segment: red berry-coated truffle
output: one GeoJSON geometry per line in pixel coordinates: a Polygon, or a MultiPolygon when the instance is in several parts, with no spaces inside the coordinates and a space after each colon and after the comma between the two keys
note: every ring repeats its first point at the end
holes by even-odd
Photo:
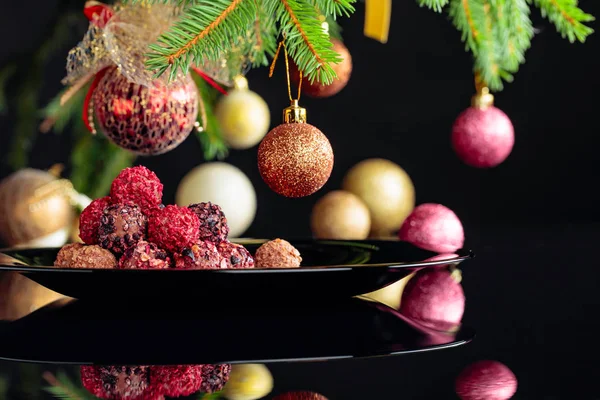
{"type": "Polygon", "coordinates": [[[206,364],[201,367],[202,377],[202,381],[200,391],[204,393],[214,393],[222,390],[229,379],[232,367],[231,364],[222,364],[218,365],[210,364],[206,364]]]}
{"type": "Polygon", "coordinates": [[[434,268],[420,271],[408,281],[402,295],[400,310],[402,314],[432,328],[443,330],[450,330],[460,323],[464,313],[465,305],[465,296],[457,274],[453,274],[446,269],[434,268]]]}
{"type": "Polygon", "coordinates": [[[222,258],[215,245],[215,244],[209,241],[201,241],[188,248],[186,248],[180,253],[174,253],[175,267],[179,269],[217,269],[221,268],[222,258]]]}
{"type": "Polygon", "coordinates": [[[163,189],[163,185],[154,172],[143,166],[137,166],[122,170],[120,174],[114,179],[111,186],[110,195],[114,203],[133,203],[139,206],[143,212],[152,208],[158,206],[162,203],[163,189]]]}
{"type": "MultiPolygon", "coordinates": [[[[81,366],[81,378],[83,386],[92,394],[102,399],[110,399],[145,400],[150,399],[146,392],[149,386],[149,372],[147,367],[141,366],[81,366]]],[[[152,397],[152,399],[157,399],[157,397],[152,397]]]]}
{"type": "Polygon", "coordinates": [[[81,213],[79,223],[80,237],[85,244],[92,245],[98,244],[98,229],[100,225],[100,222],[104,209],[110,205],[111,201],[109,196],[93,200],[81,213]]]}
{"type": "Polygon", "coordinates": [[[187,396],[199,391],[202,385],[202,365],[175,365],[171,366],[150,366],[150,378],[151,392],[157,394],[162,394],[166,396],[173,397],[187,396]]]}
{"type": "Polygon", "coordinates": [[[255,265],[253,257],[245,247],[241,245],[227,241],[222,241],[217,247],[218,251],[222,257],[221,262],[221,269],[241,269],[254,268],[255,265]]]}
{"type": "Polygon", "coordinates": [[[189,248],[198,241],[200,222],[198,218],[194,212],[188,208],[174,205],[168,205],[161,210],[154,212],[149,220],[148,233],[149,241],[156,243],[158,246],[172,253],[180,253],[184,248],[189,248]]]}
{"type": "Polygon", "coordinates": [[[497,361],[484,360],[473,363],[462,371],[456,380],[455,389],[458,396],[461,400],[508,400],[516,393],[518,384],[517,379],[513,372],[505,365],[497,361]]]}
{"type": "Polygon", "coordinates": [[[118,268],[123,269],[166,269],[171,267],[171,259],[167,252],[157,247],[154,243],[150,243],[141,239],[137,244],[128,248],[121,257],[119,261],[118,268]]]}
{"type": "Polygon", "coordinates": [[[147,223],[147,219],[138,206],[131,204],[113,204],[105,209],[101,218],[101,222],[98,231],[98,237],[100,246],[111,251],[115,254],[121,254],[128,248],[136,244],[138,241],[146,238],[147,223]]]}
{"type": "Polygon", "coordinates": [[[277,396],[272,400],[329,400],[324,396],[314,392],[309,392],[305,391],[303,392],[291,392],[285,393],[277,396]]]}
{"type": "Polygon", "coordinates": [[[464,243],[464,231],[460,220],[454,212],[441,204],[425,203],[416,207],[403,223],[399,232],[399,238],[416,246],[423,249],[439,253],[451,253],[461,248],[464,243]]]}
{"type": "Polygon", "coordinates": [[[203,202],[188,206],[198,217],[200,221],[200,231],[199,240],[209,240],[218,243],[227,239],[229,229],[225,215],[220,206],[213,204],[210,202],[203,202]]]}

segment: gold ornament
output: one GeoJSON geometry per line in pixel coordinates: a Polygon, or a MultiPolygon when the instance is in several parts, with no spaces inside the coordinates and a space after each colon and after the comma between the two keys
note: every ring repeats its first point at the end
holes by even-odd
{"type": "Polygon", "coordinates": [[[270,112],[267,104],[258,94],[248,89],[248,83],[245,77],[239,75],[235,80],[234,90],[229,91],[227,95],[221,97],[216,107],[215,114],[220,126],[222,135],[230,147],[234,149],[248,149],[258,144],[268,131],[270,123],[270,112]]]}
{"type": "Polygon", "coordinates": [[[262,178],[272,190],[281,195],[294,198],[308,196],[321,189],[330,177],[333,167],[334,159],[332,147],[326,136],[316,127],[306,123],[306,109],[298,105],[302,82],[301,76],[298,91],[298,99],[293,99],[291,93],[289,66],[287,51],[284,43],[280,42],[279,46],[270,69],[270,77],[272,75],[279,51],[283,47],[285,56],[288,91],[291,105],[284,110],[283,115],[284,123],[271,130],[262,141],[258,150],[258,167],[262,178]]]}
{"type": "Polygon", "coordinates": [[[15,320],[21,318],[38,309],[56,300],[66,298],[65,296],[50,290],[34,282],[20,274],[15,272],[0,272],[0,320],[15,320]]]}
{"type": "Polygon", "coordinates": [[[23,169],[9,176],[0,182],[0,240],[8,247],[60,247],[68,240],[75,214],[72,202],[74,194],[74,189],[68,180],[58,178],[51,173],[45,171],[33,169],[23,169]]]}
{"type": "Polygon", "coordinates": [[[397,310],[400,308],[402,294],[405,287],[409,280],[413,277],[415,273],[412,273],[406,277],[394,283],[376,291],[364,294],[357,297],[367,300],[379,302],[397,310]]]}
{"type": "Polygon", "coordinates": [[[386,43],[388,39],[391,16],[392,0],[365,0],[365,13],[364,34],[365,36],[376,40],[382,43],[386,43]]]}
{"type": "Polygon", "coordinates": [[[225,386],[223,392],[224,397],[229,400],[254,400],[263,398],[273,390],[273,378],[268,368],[262,364],[240,364],[238,365],[233,365],[231,371],[229,380],[225,386]]]}
{"type": "Polygon", "coordinates": [[[311,229],[315,237],[321,239],[356,240],[362,240],[367,238],[369,234],[371,223],[369,210],[362,200],[357,196],[349,192],[340,190],[336,190],[327,194],[317,202],[313,208],[311,216],[311,229]]]}
{"type": "Polygon", "coordinates": [[[398,165],[388,160],[382,159],[367,159],[357,164],[347,172],[342,185],[343,190],[353,193],[362,199],[369,209],[371,216],[371,234],[377,236],[387,236],[398,230],[415,205],[415,188],[408,174],[398,165]]]}

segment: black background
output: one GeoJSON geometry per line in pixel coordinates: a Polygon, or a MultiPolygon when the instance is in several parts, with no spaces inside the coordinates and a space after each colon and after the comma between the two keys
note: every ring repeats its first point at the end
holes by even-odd
{"type": "MultiPolygon", "coordinates": [[[[534,8],[532,16],[538,33],[516,80],[496,96],[496,105],[507,113],[515,126],[516,142],[512,155],[498,168],[483,170],[466,167],[453,155],[448,136],[455,117],[468,106],[473,92],[472,61],[447,17],[418,7],[414,1],[394,1],[389,43],[381,44],[363,36],[364,5],[358,4],[354,18],[341,21],[345,42],[353,56],[354,71],[348,86],[335,97],[318,100],[302,98],[311,122],[328,135],[335,152],[335,166],[330,180],[320,193],[303,199],[285,199],[271,192],[261,180],[256,167],[256,149],[232,152],[227,161],[241,168],[254,183],[258,197],[258,214],[247,235],[258,237],[309,237],[308,216],[315,201],[326,192],[338,188],[345,173],[353,164],[370,157],[388,158],[402,166],[414,180],[418,203],[437,202],[452,208],[464,222],[468,246],[477,252],[477,259],[465,266],[463,283],[467,296],[466,323],[479,329],[477,339],[464,348],[390,359],[273,366],[277,392],[289,389],[313,389],[333,399],[452,399],[454,377],[468,362],[484,358],[498,359],[511,367],[519,378],[518,399],[600,399],[597,336],[594,332],[599,302],[595,293],[600,276],[594,255],[599,237],[597,176],[599,58],[599,37],[593,34],[585,44],[568,44],[534,8]]],[[[4,2],[0,8],[1,62],[28,55],[45,35],[57,12],[56,1],[34,2],[4,2]]],[[[203,162],[199,144],[191,137],[183,145],[166,155],[139,160],[158,174],[165,184],[165,202],[173,202],[178,181],[193,167],[203,162]]],[[[289,104],[281,67],[271,80],[264,68],[249,72],[250,86],[270,104],[273,124],[278,124],[282,108],[289,104]]],[[[67,161],[70,148],[68,137],[49,134],[35,141],[30,166],[40,168],[67,161]]],[[[45,70],[40,106],[61,88],[66,52],[79,41],[86,26],[84,21],[65,45],[59,47],[45,70]]],[[[0,120],[0,158],[4,161],[15,120],[10,112],[0,120]]],[[[580,2],[583,9],[600,16],[600,3],[589,0],[580,2]]],[[[0,178],[11,172],[2,162],[0,178]]],[[[16,79],[26,79],[24,66],[16,79]]]]}

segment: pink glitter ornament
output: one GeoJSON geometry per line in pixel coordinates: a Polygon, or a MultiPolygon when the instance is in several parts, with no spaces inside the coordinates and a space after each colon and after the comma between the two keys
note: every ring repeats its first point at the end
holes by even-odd
{"type": "Polygon", "coordinates": [[[470,365],[461,372],[457,378],[455,389],[458,396],[461,400],[507,400],[513,397],[517,390],[517,379],[513,372],[505,365],[497,361],[484,360],[476,362],[470,365]]]}
{"type": "Polygon", "coordinates": [[[463,247],[464,241],[464,232],[462,224],[454,212],[448,208],[440,204],[430,203],[425,203],[416,207],[403,223],[399,232],[399,236],[400,240],[408,242],[418,247],[423,249],[440,253],[451,253],[463,247]]]}
{"type": "Polygon", "coordinates": [[[460,281],[460,273],[453,274],[444,268],[422,270],[409,280],[403,292],[399,311],[406,316],[432,328],[443,330],[450,330],[461,322],[464,313],[465,303],[465,296],[460,281]]]}
{"type": "Polygon", "coordinates": [[[510,154],[514,145],[514,128],[508,116],[501,110],[493,106],[493,96],[489,92],[488,88],[482,85],[481,81],[475,80],[478,87],[477,93],[472,99],[472,106],[461,113],[457,118],[453,126],[451,139],[453,147],[459,158],[469,166],[480,168],[487,168],[494,167],[502,163],[510,154]]]}

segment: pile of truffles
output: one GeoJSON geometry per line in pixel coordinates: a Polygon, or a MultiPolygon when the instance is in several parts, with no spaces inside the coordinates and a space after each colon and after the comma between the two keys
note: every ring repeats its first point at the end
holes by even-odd
{"type": "Polygon", "coordinates": [[[301,260],[300,253],[287,241],[279,239],[266,242],[257,250],[254,258],[243,245],[230,242],[228,238],[229,229],[225,215],[219,206],[210,202],[194,204],[184,207],[162,204],[163,185],[154,172],[141,165],[125,169],[113,180],[109,196],[97,199],[84,209],[80,217],[80,237],[85,244],[74,243],[65,245],[58,253],[54,265],[61,268],[132,269],[225,269],[268,268],[295,268],[300,266],[301,260]]]}

